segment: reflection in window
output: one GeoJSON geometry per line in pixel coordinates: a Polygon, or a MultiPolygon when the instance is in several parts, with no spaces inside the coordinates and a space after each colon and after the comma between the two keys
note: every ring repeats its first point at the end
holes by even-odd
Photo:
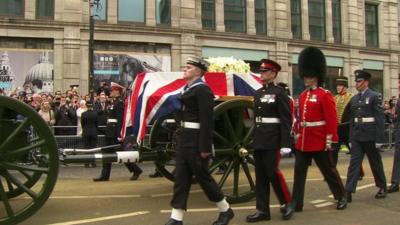
{"type": "Polygon", "coordinates": [[[131,1],[133,0],[118,0],[118,21],[127,22],[145,22],[145,0],[137,0],[131,1]]]}
{"type": "Polygon", "coordinates": [[[54,0],[38,0],[36,1],[37,5],[37,11],[36,9],[37,18],[53,18],[54,16],[54,0]]]}
{"type": "Polygon", "coordinates": [[[224,0],[224,6],[225,30],[228,32],[243,32],[243,34],[246,30],[246,0],[224,0]]]}
{"type": "Polygon", "coordinates": [[[215,0],[202,0],[202,21],[202,25],[203,29],[215,29],[215,0]]]}
{"type": "Polygon", "coordinates": [[[298,97],[302,92],[305,88],[303,80],[300,78],[298,69],[298,65],[296,64],[292,64],[292,78],[293,96],[294,98],[298,98],[298,97]]]}
{"type": "Polygon", "coordinates": [[[162,25],[169,25],[171,22],[171,0],[155,0],[156,2],[156,20],[157,24],[162,25]]]}
{"type": "Polygon", "coordinates": [[[105,21],[107,16],[107,0],[99,0],[99,4],[96,6],[95,4],[93,7],[92,11],[95,20],[100,20],[105,21]]]}
{"type": "Polygon", "coordinates": [[[371,78],[369,84],[369,88],[382,94],[383,92],[383,71],[381,70],[363,69],[366,71],[370,73],[371,74],[371,78]]]}
{"type": "Polygon", "coordinates": [[[24,16],[24,0],[0,0],[0,15],[5,16],[24,16]]]}
{"type": "Polygon", "coordinates": [[[266,1],[264,0],[255,0],[255,17],[256,33],[266,33],[266,1]]]}
{"type": "Polygon", "coordinates": [[[340,43],[341,41],[341,5],[340,0],[332,0],[332,12],[333,28],[333,32],[334,42],[336,43],[340,43]]]}
{"type": "Polygon", "coordinates": [[[302,35],[302,29],[301,22],[302,24],[301,15],[301,0],[291,0],[291,28],[292,34],[294,39],[301,39],[302,35]]]}
{"type": "Polygon", "coordinates": [[[377,5],[369,4],[365,4],[365,19],[366,39],[366,45],[369,47],[378,47],[378,20],[377,5]]]}
{"type": "Polygon", "coordinates": [[[310,36],[311,40],[321,40],[321,41],[325,40],[325,6],[324,1],[318,0],[310,0],[308,1],[309,19],[309,24],[310,36]]]}

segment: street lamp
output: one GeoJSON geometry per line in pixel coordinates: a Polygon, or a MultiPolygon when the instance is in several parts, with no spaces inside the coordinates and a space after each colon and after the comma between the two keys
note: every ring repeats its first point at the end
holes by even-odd
{"type": "Polygon", "coordinates": [[[95,26],[94,17],[94,12],[93,7],[98,7],[100,3],[99,4],[100,0],[89,0],[89,7],[90,5],[89,11],[90,17],[89,30],[90,34],[89,39],[89,92],[92,92],[93,90],[93,86],[94,66],[94,24],[95,26]]]}

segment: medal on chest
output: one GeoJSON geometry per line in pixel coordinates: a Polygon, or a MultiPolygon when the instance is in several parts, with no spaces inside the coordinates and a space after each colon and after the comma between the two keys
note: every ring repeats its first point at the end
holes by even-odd
{"type": "Polygon", "coordinates": [[[265,94],[267,95],[263,95],[260,99],[260,102],[263,103],[271,103],[275,102],[275,99],[276,95],[274,94],[265,94]]]}
{"type": "Polygon", "coordinates": [[[369,104],[369,97],[366,97],[365,102],[365,104],[369,104]]]}
{"type": "Polygon", "coordinates": [[[310,102],[317,102],[317,95],[313,94],[312,94],[309,99],[310,102]]]}

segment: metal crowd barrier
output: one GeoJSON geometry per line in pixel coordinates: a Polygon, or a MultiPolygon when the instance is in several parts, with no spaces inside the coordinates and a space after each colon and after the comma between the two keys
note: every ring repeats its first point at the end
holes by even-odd
{"type": "MultiPolygon", "coordinates": [[[[76,135],[77,126],[52,126],[51,128],[53,132],[57,145],[58,148],[84,148],[84,144],[83,139],[81,135],[76,135]],[[58,128],[65,129],[71,129],[71,134],[69,135],[65,134],[59,135],[61,134],[55,134],[56,129],[60,129],[58,128]]],[[[102,146],[106,146],[106,139],[104,134],[99,134],[98,137],[98,147],[102,146]]],[[[104,128],[107,126],[100,126],[97,128],[104,128]]]]}

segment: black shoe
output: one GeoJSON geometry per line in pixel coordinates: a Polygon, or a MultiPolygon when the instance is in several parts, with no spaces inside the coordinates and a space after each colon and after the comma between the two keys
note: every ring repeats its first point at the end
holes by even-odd
{"type": "Polygon", "coordinates": [[[170,218],[165,225],[183,225],[183,222],[182,221],[178,221],[171,218],[170,218]]]}
{"type": "Polygon", "coordinates": [[[385,198],[387,193],[387,192],[384,188],[380,188],[378,192],[376,193],[375,198],[378,199],[385,198]]]}
{"type": "Polygon", "coordinates": [[[156,171],[154,173],[149,175],[150,179],[151,178],[163,177],[163,176],[160,172],[156,171]]]}
{"type": "Polygon", "coordinates": [[[389,187],[387,191],[388,193],[399,192],[399,184],[397,183],[392,183],[390,187],[389,187]]]}
{"type": "Polygon", "coordinates": [[[246,218],[246,222],[252,223],[262,221],[267,221],[271,219],[270,214],[263,212],[257,211],[257,212],[251,215],[248,215],[246,218]]]}
{"type": "Polygon", "coordinates": [[[96,182],[109,181],[109,178],[108,178],[101,176],[100,177],[94,178],[93,179],[94,182],[96,182]]]}
{"type": "Polygon", "coordinates": [[[134,172],[130,179],[131,180],[138,180],[139,176],[141,175],[142,171],[136,173],[135,174],[134,172]]]}
{"type": "Polygon", "coordinates": [[[351,203],[352,201],[352,193],[350,192],[346,192],[346,197],[347,203],[351,203]]]}
{"type": "Polygon", "coordinates": [[[342,198],[338,200],[336,208],[338,210],[342,210],[346,208],[347,206],[347,201],[346,197],[342,197],[342,198]]]}
{"type": "Polygon", "coordinates": [[[288,220],[292,217],[296,207],[294,208],[292,204],[289,204],[286,208],[284,213],[282,213],[282,219],[284,220],[288,220]]]}
{"type": "Polygon", "coordinates": [[[220,212],[218,218],[213,224],[214,225],[228,225],[229,222],[234,216],[233,210],[230,208],[225,212],[220,212]]]}
{"type": "Polygon", "coordinates": [[[281,214],[284,214],[286,212],[288,205],[289,204],[283,204],[280,206],[280,210],[281,214]]]}

